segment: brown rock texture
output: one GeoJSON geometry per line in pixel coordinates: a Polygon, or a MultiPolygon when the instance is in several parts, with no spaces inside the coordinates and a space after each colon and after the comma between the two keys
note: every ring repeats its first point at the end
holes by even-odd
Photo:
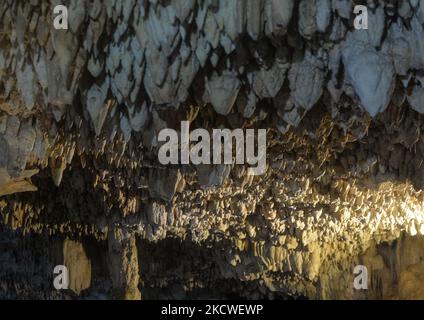
{"type": "Polygon", "coordinates": [[[53,27],[55,0],[5,0],[0,2],[0,297],[11,299],[119,299],[190,298],[424,299],[424,193],[424,114],[424,1],[286,0],[125,0],[61,1],[68,8],[69,30],[57,30],[53,27]],[[249,176],[247,165],[233,164],[198,165],[160,165],[158,133],[165,128],[180,130],[181,121],[190,121],[190,128],[267,129],[267,165],[265,175],[249,176]],[[64,263],[70,268],[70,289],[57,291],[53,286],[53,267],[64,263]],[[354,5],[368,6],[369,29],[354,29],[354,5]],[[357,264],[368,267],[368,290],[356,290],[353,286],[357,264]]]}
{"type": "Polygon", "coordinates": [[[84,248],[82,244],[71,240],[66,239],[64,242],[63,247],[64,264],[63,265],[67,267],[69,272],[69,289],[78,295],[84,290],[90,287],[91,279],[91,263],[87,256],[84,248]]]}

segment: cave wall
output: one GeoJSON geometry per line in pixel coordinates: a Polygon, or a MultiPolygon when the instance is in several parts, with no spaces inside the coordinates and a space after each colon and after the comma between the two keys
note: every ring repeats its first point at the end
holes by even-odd
{"type": "Polygon", "coordinates": [[[59,2],[6,0],[0,3],[0,247],[0,298],[78,299],[83,298],[243,298],[378,299],[423,298],[422,250],[424,230],[423,185],[424,177],[423,100],[424,36],[424,1],[276,0],[190,0],[62,1],[68,8],[69,30],[55,30],[53,8],[59,2]],[[190,128],[267,129],[267,165],[265,175],[251,176],[246,165],[230,164],[202,165],[184,164],[163,166],[158,160],[158,133],[165,128],[179,130],[181,121],[190,121],[190,128]],[[53,267],[62,262],[70,267],[70,290],[53,289],[53,267]],[[366,265],[370,275],[368,291],[353,288],[355,265],[366,265]],[[368,5],[368,30],[354,29],[354,5],[368,5]]]}

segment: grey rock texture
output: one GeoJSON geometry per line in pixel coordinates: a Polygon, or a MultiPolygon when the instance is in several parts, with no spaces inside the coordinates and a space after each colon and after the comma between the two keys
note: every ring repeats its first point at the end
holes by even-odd
{"type": "Polygon", "coordinates": [[[0,3],[0,281],[0,298],[231,298],[271,298],[306,297],[311,299],[424,298],[423,281],[424,209],[423,205],[424,107],[424,1],[365,1],[369,9],[369,30],[354,30],[353,6],[365,2],[350,0],[126,0],[62,1],[69,9],[69,30],[54,30],[52,13],[57,1],[31,0],[5,0],[0,3]],[[249,176],[245,165],[187,165],[161,166],[158,160],[158,132],[166,127],[178,130],[181,121],[190,121],[191,128],[267,128],[267,168],[265,176],[249,176]],[[57,291],[52,286],[53,267],[66,261],[74,270],[81,259],[80,275],[73,277],[71,290],[57,291]],[[366,265],[373,277],[368,292],[353,289],[353,267],[359,264],[366,265]]]}

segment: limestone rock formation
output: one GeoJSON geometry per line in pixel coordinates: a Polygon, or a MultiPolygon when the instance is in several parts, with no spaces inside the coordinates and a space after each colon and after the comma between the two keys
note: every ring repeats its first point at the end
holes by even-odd
{"type": "Polygon", "coordinates": [[[424,1],[341,0],[125,0],[61,1],[68,8],[69,30],[53,28],[55,0],[3,0],[0,9],[0,298],[83,298],[251,298],[368,299],[424,298],[424,248],[424,115],[424,1]],[[165,128],[179,130],[181,121],[189,121],[191,128],[267,129],[267,166],[265,175],[251,176],[246,164],[192,165],[162,165],[158,160],[158,133],[165,128]],[[55,290],[52,279],[54,266],[63,264],[72,269],[70,290],[55,290]],[[354,5],[368,5],[369,29],[354,29],[354,5]],[[355,290],[353,269],[359,264],[368,267],[368,290],[355,290]]]}
{"type": "Polygon", "coordinates": [[[81,243],[65,239],[63,246],[64,266],[66,266],[69,272],[69,289],[79,295],[82,291],[90,287],[91,281],[91,263],[88,258],[85,251],[84,247],[81,243]]]}

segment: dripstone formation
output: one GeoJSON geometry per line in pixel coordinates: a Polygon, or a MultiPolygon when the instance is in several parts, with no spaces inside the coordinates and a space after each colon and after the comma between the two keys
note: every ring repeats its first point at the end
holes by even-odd
{"type": "Polygon", "coordinates": [[[424,0],[377,1],[327,0],[62,0],[2,0],[0,4],[0,298],[68,299],[237,298],[379,299],[424,298],[424,0]],[[158,133],[165,128],[179,130],[181,121],[189,121],[191,128],[267,129],[267,169],[265,175],[250,176],[246,165],[161,165],[158,160],[158,133]],[[69,271],[69,290],[56,290],[53,285],[55,265],[65,265],[69,271]],[[53,8],[60,3],[68,8],[69,30],[55,30],[53,8]],[[368,30],[354,29],[354,5],[368,6],[368,30]],[[354,289],[354,267],[363,264],[368,270],[368,290],[354,289]]]}

